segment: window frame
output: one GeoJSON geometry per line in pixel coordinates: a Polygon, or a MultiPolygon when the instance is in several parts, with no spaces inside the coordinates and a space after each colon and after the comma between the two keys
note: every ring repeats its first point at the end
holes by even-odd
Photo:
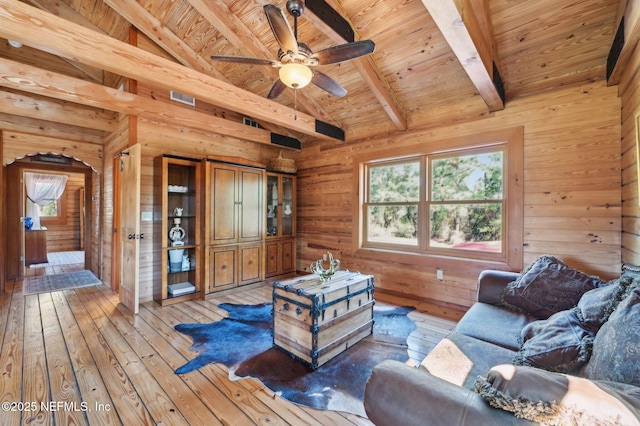
{"type": "Polygon", "coordinates": [[[355,192],[358,201],[354,207],[354,232],[353,251],[356,256],[385,260],[392,254],[395,261],[428,265],[437,264],[445,260],[452,266],[462,266],[467,262],[480,262],[485,267],[493,267],[499,269],[522,270],[523,220],[523,187],[522,183],[523,165],[524,128],[520,127],[468,135],[455,138],[430,141],[387,150],[364,153],[354,157],[354,170],[355,192]],[[367,169],[371,165],[398,162],[419,158],[421,162],[421,187],[418,215],[423,218],[429,214],[426,199],[431,190],[427,177],[431,175],[429,157],[440,158],[457,153],[478,153],[502,147],[503,153],[503,219],[502,254],[497,253],[448,248],[444,249],[428,248],[429,242],[430,216],[419,222],[418,237],[418,245],[375,244],[371,245],[366,242],[367,229],[364,210],[369,206],[367,193],[369,186],[367,169]]]}

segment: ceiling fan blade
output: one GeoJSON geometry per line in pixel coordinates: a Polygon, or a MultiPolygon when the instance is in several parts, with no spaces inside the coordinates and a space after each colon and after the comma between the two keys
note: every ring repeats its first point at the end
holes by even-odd
{"type": "Polygon", "coordinates": [[[323,90],[337,97],[342,97],[347,94],[347,90],[334,80],[325,74],[314,70],[313,75],[311,82],[323,90]]]}
{"type": "Polygon", "coordinates": [[[356,42],[343,44],[327,48],[319,51],[313,54],[309,59],[317,59],[319,65],[333,64],[353,59],[373,53],[375,49],[375,45],[373,41],[369,40],[362,40],[356,42]]]}
{"type": "Polygon", "coordinates": [[[211,55],[211,59],[216,61],[223,62],[227,62],[240,63],[250,65],[267,65],[274,66],[279,64],[279,62],[272,60],[259,58],[241,57],[231,56],[211,55]]]}
{"type": "Polygon", "coordinates": [[[287,86],[279,79],[274,82],[267,96],[268,99],[274,99],[278,97],[285,90],[287,86]]]}
{"type": "Polygon", "coordinates": [[[294,34],[282,10],[276,6],[269,4],[264,5],[264,11],[275,38],[283,52],[288,52],[290,51],[297,55],[298,52],[298,44],[294,34]]]}

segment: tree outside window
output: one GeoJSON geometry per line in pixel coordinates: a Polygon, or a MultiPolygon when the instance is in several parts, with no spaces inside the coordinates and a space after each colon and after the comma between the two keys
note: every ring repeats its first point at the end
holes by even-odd
{"type": "Polygon", "coordinates": [[[444,248],[501,253],[503,249],[502,239],[503,225],[503,205],[504,201],[503,190],[504,186],[503,182],[504,156],[502,151],[484,153],[474,153],[441,157],[432,159],[430,185],[431,200],[429,204],[429,216],[430,226],[429,247],[436,249],[444,248]]]}
{"type": "Polygon", "coordinates": [[[459,250],[501,254],[504,250],[503,238],[504,220],[504,149],[499,146],[488,150],[479,151],[469,150],[437,155],[423,155],[400,160],[372,162],[366,165],[366,194],[364,206],[364,246],[391,249],[395,247],[405,250],[423,252],[448,252],[459,250]]]}

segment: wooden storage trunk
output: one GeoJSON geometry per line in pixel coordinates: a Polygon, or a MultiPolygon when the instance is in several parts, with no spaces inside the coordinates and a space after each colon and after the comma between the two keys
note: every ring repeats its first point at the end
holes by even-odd
{"type": "Polygon", "coordinates": [[[316,274],[280,281],[273,283],[273,328],[274,332],[273,339],[274,346],[292,355],[315,369],[372,333],[373,324],[374,286],[373,276],[339,270],[328,283],[322,283],[316,274]]]}

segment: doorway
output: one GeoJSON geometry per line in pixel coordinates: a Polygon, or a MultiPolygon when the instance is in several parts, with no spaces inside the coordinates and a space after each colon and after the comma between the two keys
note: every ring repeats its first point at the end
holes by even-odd
{"type": "Polygon", "coordinates": [[[5,194],[5,216],[7,220],[7,241],[15,241],[12,248],[7,242],[6,279],[18,279],[27,276],[56,274],[81,269],[91,269],[92,228],[94,228],[94,216],[91,206],[91,199],[94,170],[83,162],[64,157],[67,164],[57,164],[39,163],[36,158],[43,156],[34,156],[15,161],[6,167],[5,194]],[[26,213],[26,194],[24,176],[26,172],[66,175],[68,184],[61,198],[61,203],[56,208],[60,214],[43,216],[40,229],[26,231],[24,224],[26,213]]]}

